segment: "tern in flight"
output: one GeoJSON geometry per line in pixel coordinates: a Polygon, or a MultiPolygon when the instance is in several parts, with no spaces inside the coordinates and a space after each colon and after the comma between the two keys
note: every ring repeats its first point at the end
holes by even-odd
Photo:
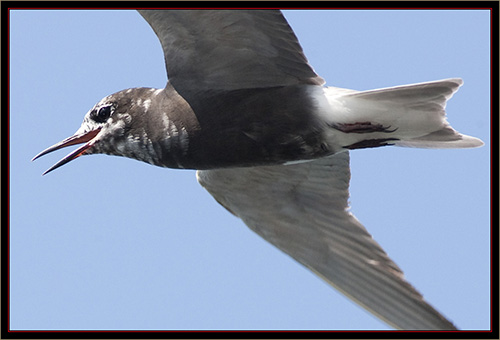
{"type": "Polygon", "coordinates": [[[81,126],[74,135],[41,152],[35,158],[70,145],[83,144],[45,172],[49,172],[82,155],[105,154],[128,157],[162,167],[197,170],[197,181],[227,210],[242,220],[250,229],[312,271],[348,297],[395,328],[410,330],[455,330],[455,326],[423,299],[422,295],[406,281],[402,271],[389,257],[358,220],[348,211],[349,161],[350,150],[390,145],[425,148],[469,148],[483,145],[479,139],[460,134],[449,125],[445,117],[445,104],[463,83],[457,78],[365,91],[358,91],[324,86],[325,82],[310,66],[291,28],[279,10],[138,10],[159,38],[163,49],[168,76],[166,88],[131,88],[109,95],[98,102],[85,116],[81,126]]]}

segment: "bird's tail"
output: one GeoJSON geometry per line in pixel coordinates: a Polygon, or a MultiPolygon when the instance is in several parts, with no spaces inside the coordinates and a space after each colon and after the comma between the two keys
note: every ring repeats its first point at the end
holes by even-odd
{"type": "Polygon", "coordinates": [[[348,141],[344,147],[351,149],[379,146],[388,144],[408,147],[431,148],[468,148],[482,146],[483,142],[479,139],[461,134],[454,130],[446,120],[445,108],[447,102],[463,83],[462,79],[457,78],[365,91],[347,91],[334,88],[325,88],[325,94],[331,104],[342,107],[345,111],[344,122],[337,117],[333,127],[349,136],[348,141]]]}

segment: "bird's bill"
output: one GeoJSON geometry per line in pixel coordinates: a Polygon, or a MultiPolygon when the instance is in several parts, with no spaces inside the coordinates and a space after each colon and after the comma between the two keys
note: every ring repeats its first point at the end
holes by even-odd
{"type": "Polygon", "coordinates": [[[85,144],[69,154],[51,167],[41,175],[44,175],[69,162],[75,159],[80,156],[89,148],[93,145],[92,141],[95,136],[100,132],[100,128],[82,133],[78,133],[72,136],[67,138],[60,142],[44,150],[35,156],[32,161],[42,156],[65,147],[78,144],[87,143],[85,144]]]}

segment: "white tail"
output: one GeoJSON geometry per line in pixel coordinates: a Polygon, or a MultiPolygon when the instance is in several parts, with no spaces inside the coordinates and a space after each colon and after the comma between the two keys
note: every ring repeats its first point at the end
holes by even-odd
{"type": "Polygon", "coordinates": [[[361,123],[387,128],[386,131],[379,131],[357,134],[357,141],[383,139],[390,139],[390,144],[408,147],[431,148],[463,148],[478,147],[484,144],[480,139],[460,134],[451,127],[446,120],[445,113],[446,103],[464,82],[460,78],[455,78],[423,83],[386,88],[359,92],[334,88],[326,88],[325,93],[331,108],[338,113],[340,107],[342,114],[335,113],[335,121],[349,125],[361,123]]]}

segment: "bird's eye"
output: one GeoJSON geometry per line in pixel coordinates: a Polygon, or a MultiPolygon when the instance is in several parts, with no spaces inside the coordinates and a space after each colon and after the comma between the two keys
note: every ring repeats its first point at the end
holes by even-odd
{"type": "Polygon", "coordinates": [[[108,105],[100,108],[92,113],[92,119],[96,121],[96,122],[103,123],[110,117],[113,108],[112,105],[108,105]]]}

